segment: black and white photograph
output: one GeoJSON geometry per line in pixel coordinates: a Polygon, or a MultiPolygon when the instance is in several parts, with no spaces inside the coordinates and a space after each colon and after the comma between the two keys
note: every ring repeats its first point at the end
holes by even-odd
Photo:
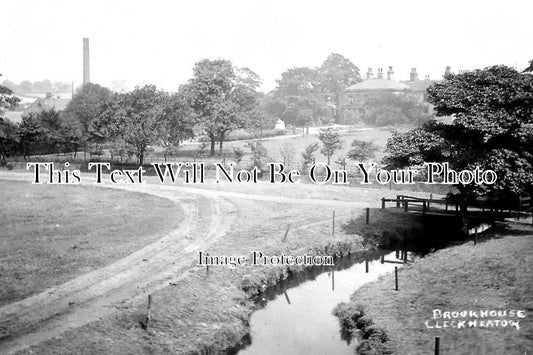
{"type": "Polygon", "coordinates": [[[139,0],[19,0],[0,3],[0,355],[54,354],[315,355],[533,355],[533,1],[254,0],[143,1],[139,0]]]}

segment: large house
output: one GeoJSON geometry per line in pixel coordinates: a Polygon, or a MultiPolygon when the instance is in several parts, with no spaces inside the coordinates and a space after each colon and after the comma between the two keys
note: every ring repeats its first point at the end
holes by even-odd
{"type": "Polygon", "coordinates": [[[436,80],[432,80],[427,77],[423,80],[419,80],[416,68],[412,68],[408,81],[400,81],[394,80],[394,74],[393,67],[389,65],[388,70],[385,74],[382,68],[378,68],[377,75],[375,78],[372,68],[368,68],[366,75],[366,80],[351,86],[346,89],[346,99],[343,112],[345,122],[357,120],[358,113],[369,97],[375,97],[391,95],[402,95],[417,101],[421,104],[427,106],[429,114],[433,112],[432,107],[427,101],[427,88],[434,83],[439,82],[436,80]]]}

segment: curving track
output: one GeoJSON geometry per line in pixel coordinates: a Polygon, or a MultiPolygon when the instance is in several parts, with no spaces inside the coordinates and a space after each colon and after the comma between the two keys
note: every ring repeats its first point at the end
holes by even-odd
{"type": "MultiPolygon", "coordinates": [[[[80,276],[61,285],[50,288],[36,295],[0,308],[0,352],[8,354],[16,352],[51,338],[59,336],[65,331],[82,326],[106,316],[125,303],[143,299],[149,294],[168,285],[169,280],[180,279],[191,267],[197,251],[203,250],[223,235],[231,228],[237,208],[232,199],[248,199],[284,203],[359,207],[360,203],[332,200],[314,200],[250,194],[160,185],[142,184],[144,185],[102,185],[103,188],[123,189],[151,194],[169,199],[181,206],[186,215],[179,228],[169,233],[157,241],[104,268],[80,276]]],[[[29,181],[28,173],[0,173],[0,179],[29,181]]]]}

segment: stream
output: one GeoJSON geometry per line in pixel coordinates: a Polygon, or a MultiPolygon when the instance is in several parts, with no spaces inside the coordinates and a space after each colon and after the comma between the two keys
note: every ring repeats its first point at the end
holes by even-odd
{"type": "MultiPolygon", "coordinates": [[[[335,267],[313,267],[302,273],[293,275],[273,286],[268,288],[255,299],[258,310],[253,311],[250,322],[250,334],[243,339],[241,347],[229,352],[237,355],[260,354],[348,354],[353,355],[356,344],[350,344],[351,339],[342,333],[339,319],[332,314],[333,309],[340,303],[349,301],[351,295],[364,284],[375,281],[382,276],[390,279],[390,287],[394,290],[394,267],[402,267],[405,261],[412,262],[436,250],[449,246],[449,241],[441,241],[408,246],[401,250],[390,250],[380,249],[363,257],[350,256],[335,260],[335,267]]],[[[487,230],[490,226],[484,223],[469,230],[471,235],[487,230]]],[[[401,290],[401,278],[398,286],[401,290]]]]}
{"type": "MultiPolygon", "coordinates": [[[[391,288],[394,288],[394,266],[400,267],[404,256],[403,251],[378,251],[372,256],[365,259],[350,257],[335,260],[335,266],[327,268],[313,268],[314,272],[292,276],[262,293],[256,301],[260,308],[252,314],[250,323],[251,329],[249,338],[244,341],[249,344],[239,351],[238,355],[255,354],[354,354],[354,344],[350,344],[348,339],[343,338],[338,318],[331,313],[339,303],[348,301],[352,293],[364,284],[375,281],[381,276],[388,274],[391,280],[391,288]]],[[[426,253],[407,252],[407,260],[412,261],[426,253]]]]}

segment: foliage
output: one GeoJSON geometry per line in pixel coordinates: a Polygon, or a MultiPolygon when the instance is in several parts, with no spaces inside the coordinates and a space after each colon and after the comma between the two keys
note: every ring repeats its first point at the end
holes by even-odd
{"type": "Polygon", "coordinates": [[[86,151],[88,144],[96,142],[101,142],[105,137],[105,133],[101,131],[95,121],[104,112],[107,102],[111,99],[112,93],[110,90],[97,84],[90,83],[86,83],[77,90],[72,99],[68,104],[65,112],[74,119],[78,120],[81,125],[81,133],[80,142],[86,151]]]}
{"type": "Polygon", "coordinates": [[[358,105],[357,109],[360,113],[362,121],[368,125],[380,127],[387,126],[412,125],[419,126],[427,122],[431,119],[431,115],[428,113],[429,109],[427,104],[421,103],[414,97],[408,94],[401,94],[397,95],[392,93],[367,93],[358,105]]]}
{"type": "Polygon", "coordinates": [[[301,153],[303,158],[302,169],[306,171],[309,166],[309,165],[313,164],[315,160],[314,155],[318,149],[320,144],[316,143],[312,143],[305,148],[304,152],[301,153]]]}
{"type": "Polygon", "coordinates": [[[257,75],[248,69],[239,69],[237,74],[229,60],[211,60],[205,59],[195,64],[193,77],[182,89],[186,95],[190,105],[198,117],[200,123],[211,140],[211,156],[215,156],[215,142],[219,140],[221,152],[225,136],[231,130],[244,127],[246,123],[247,115],[257,107],[257,96],[256,89],[259,84],[257,75]]]}
{"type": "Polygon", "coordinates": [[[232,149],[232,155],[235,160],[235,161],[238,165],[242,160],[245,154],[245,151],[241,148],[237,146],[233,146],[232,149]]]}
{"type": "Polygon", "coordinates": [[[184,94],[180,92],[169,96],[164,108],[164,113],[161,124],[158,127],[158,134],[161,145],[164,149],[165,162],[167,157],[168,156],[172,156],[177,154],[180,143],[194,136],[193,129],[195,121],[195,117],[187,102],[184,94]]]}
{"type": "Polygon", "coordinates": [[[268,155],[267,149],[263,146],[261,142],[249,142],[245,145],[251,150],[252,154],[251,161],[252,159],[252,166],[257,168],[262,171],[266,170],[267,159],[268,155]]]}
{"type": "Polygon", "coordinates": [[[327,162],[329,166],[330,163],[330,159],[333,154],[338,150],[342,149],[342,143],[339,132],[335,129],[331,128],[321,129],[318,138],[322,142],[323,146],[320,152],[327,157],[327,162]]]}
{"type": "Polygon", "coordinates": [[[525,73],[529,73],[533,72],[533,60],[530,60],[529,62],[529,66],[525,69],[522,71],[525,73]]]}
{"type": "Polygon", "coordinates": [[[344,92],[346,88],[361,81],[359,70],[359,68],[348,59],[341,55],[332,52],[322,64],[318,71],[320,76],[320,84],[323,90],[333,95],[335,107],[336,107],[335,114],[336,119],[338,123],[340,115],[341,99],[344,95],[344,92]]]}
{"type": "Polygon", "coordinates": [[[43,80],[34,82],[28,81],[23,81],[18,84],[5,80],[2,83],[3,86],[7,87],[15,92],[20,93],[45,93],[49,92],[64,93],[71,91],[71,83],[65,82],[53,82],[47,79],[43,80]]]}
{"type": "Polygon", "coordinates": [[[289,167],[291,163],[295,153],[295,149],[293,145],[289,143],[284,143],[280,149],[280,153],[284,160],[284,163],[289,167]]]}
{"type": "Polygon", "coordinates": [[[406,133],[393,135],[387,146],[387,162],[391,167],[418,164],[424,161],[447,162],[453,170],[460,171],[466,169],[494,170],[499,178],[494,185],[457,184],[464,223],[468,201],[478,196],[489,193],[518,194],[525,191],[533,191],[533,77],[504,66],[494,66],[485,69],[457,74],[446,74],[444,82],[435,84],[428,89],[429,101],[434,105],[438,116],[454,116],[453,124],[432,123],[406,133]]]}
{"type": "Polygon", "coordinates": [[[17,125],[11,122],[0,117],[0,166],[5,165],[6,157],[13,155],[17,152],[17,148],[19,141],[19,137],[17,131],[17,125]]]}
{"type": "Polygon", "coordinates": [[[127,145],[134,151],[139,164],[143,164],[145,154],[148,148],[158,142],[160,135],[160,127],[165,124],[165,112],[168,96],[165,92],[159,90],[153,85],[146,85],[142,87],[136,87],[132,92],[114,95],[110,104],[101,116],[101,124],[105,126],[115,140],[121,141],[127,145]]]}
{"type": "Polygon", "coordinates": [[[17,150],[27,156],[37,153],[41,154],[74,151],[78,148],[79,143],[80,127],[79,122],[70,116],[52,109],[48,111],[43,111],[39,113],[31,113],[22,117],[22,120],[17,129],[17,136],[20,137],[20,144],[17,150]]]}
{"type": "MultiPolygon", "coordinates": [[[[271,129],[273,130],[268,130],[260,132],[255,131],[249,132],[242,130],[236,130],[228,134],[225,140],[226,142],[237,141],[248,140],[265,138],[272,137],[282,136],[287,134],[288,132],[285,130],[271,129]]],[[[201,142],[206,141],[210,141],[209,137],[203,136],[198,139],[201,142]]]]}
{"type": "Polygon", "coordinates": [[[379,149],[373,142],[369,141],[359,140],[355,139],[351,144],[352,149],[348,152],[347,157],[352,160],[359,162],[363,162],[367,160],[375,157],[375,152],[379,149]]]}
{"type": "Polygon", "coordinates": [[[268,113],[275,115],[284,120],[286,124],[303,127],[318,123],[330,114],[325,99],[327,95],[323,94],[321,91],[319,74],[317,70],[305,67],[293,68],[283,72],[274,93],[266,107],[268,113]]]}
{"type": "Polygon", "coordinates": [[[5,86],[1,85],[0,86],[0,117],[2,117],[4,107],[5,108],[12,108],[16,107],[16,106],[20,100],[19,98],[13,95],[13,91],[9,88],[5,86]]]}
{"type": "Polygon", "coordinates": [[[203,143],[200,143],[195,151],[195,158],[204,158],[206,155],[206,151],[208,146],[206,142],[201,142],[203,143]]]}

